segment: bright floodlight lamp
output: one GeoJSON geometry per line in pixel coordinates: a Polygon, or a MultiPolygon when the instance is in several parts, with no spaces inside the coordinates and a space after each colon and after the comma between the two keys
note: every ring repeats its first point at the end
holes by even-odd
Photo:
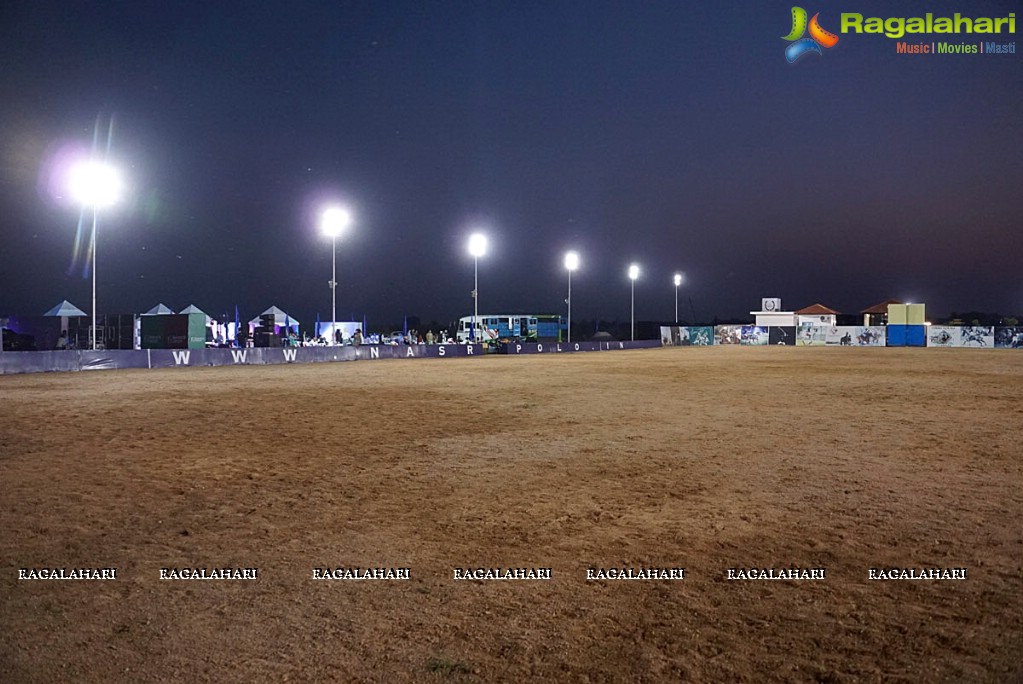
{"type": "Polygon", "coordinates": [[[677,272],[674,276],[673,280],[675,287],[679,287],[682,283],[682,275],[678,273],[677,272]]]}
{"type": "Polygon", "coordinates": [[[111,206],[119,200],[123,189],[120,175],[116,168],[104,162],[96,160],[85,160],[70,167],[68,181],[71,197],[84,208],[92,209],[92,311],[91,346],[93,350],[97,349],[96,333],[97,327],[97,313],[96,298],[97,210],[111,206]]]}
{"type": "Polygon", "coordinates": [[[321,219],[321,231],[328,237],[335,238],[339,237],[342,233],[351,223],[351,215],[346,209],[339,207],[329,207],[322,212],[321,219]]]}
{"type": "Polygon", "coordinates": [[[568,296],[566,300],[567,306],[567,342],[571,342],[571,273],[579,267],[579,254],[574,251],[570,251],[565,254],[564,263],[565,267],[568,272],[568,296]]]}
{"type": "Polygon", "coordinates": [[[469,252],[473,257],[477,258],[485,255],[486,252],[487,242],[486,236],[480,233],[475,233],[470,236],[468,246],[469,252]]]}
{"type": "Polygon", "coordinates": [[[579,265],[579,257],[577,253],[573,251],[569,251],[565,256],[564,264],[566,269],[570,272],[576,270],[579,265]]]}
{"type": "Polygon", "coordinates": [[[635,281],[639,275],[639,267],[635,264],[629,265],[628,273],[631,283],[631,340],[635,342],[635,281]]]}
{"type": "Polygon", "coordinates": [[[120,198],[123,188],[120,176],[116,168],[104,162],[93,160],[87,160],[74,165],[69,172],[69,187],[72,198],[81,205],[95,210],[108,207],[116,203],[120,198]]]}
{"type": "Polygon", "coordinates": [[[473,337],[472,342],[477,342],[481,337],[478,326],[478,258],[482,256],[486,253],[487,241],[486,236],[480,233],[474,233],[469,237],[468,247],[469,253],[474,259],[474,287],[472,294],[474,302],[473,327],[473,337]]]}
{"type": "Polygon", "coordinates": [[[329,283],[332,293],[332,311],[331,344],[336,343],[336,240],[351,223],[351,215],[347,210],[341,207],[332,206],[325,209],[321,214],[320,227],[324,235],[332,239],[332,278],[329,283]]]}

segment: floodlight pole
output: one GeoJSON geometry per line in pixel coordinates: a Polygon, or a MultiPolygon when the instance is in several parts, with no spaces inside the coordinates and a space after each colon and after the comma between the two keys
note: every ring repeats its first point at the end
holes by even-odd
{"type": "Polygon", "coordinates": [[[97,211],[95,205],[92,208],[93,219],[92,224],[92,315],[91,338],[91,347],[93,351],[97,350],[96,330],[97,324],[96,285],[97,253],[98,241],[97,236],[97,211]]]}
{"type": "Polygon", "coordinates": [[[330,346],[337,344],[336,327],[336,239],[351,222],[351,217],[347,210],[341,207],[333,206],[325,209],[320,218],[320,230],[331,238],[332,270],[332,277],[329,283],[332,293],[332,320],[330,346]]]}
{"type": "Polygon", "coordinates": [[[478,256],[474,255],[474,286],[473,293],[474,304],[473,327],[473,336],[472,343],[476,343],[480,339],[478,327],[478,256]]]}
{"type": "Polygon", "coordinates": [[[634,313],[635,305],[635,299],[634,295],[635,291],[635,278],[631,278],[631,340],[635,342],[635,317],[634,313]]]}
{"type": "Polygon", "coordinates": [[[682,283],[683,279],[683,275],[680,273],[675,273],[673,278],[673,282],[675,287],[675,325],[677,326],[679,322],[678,305],[678,291],[679,287],[682,283]]]}
{"type": "Polygon", "coordinates": [[[91,208],[92,212],[91,246],[92,252],[92,309],[91,346],[94,352],[97,348],[97,306],[96,301],[98,236],[97,221],[98,207],[111,205],[117,200],[120,189],[120,184],[116,170],[106,164],[90,161],[81,163],[71,169],[71,193],[81,205],[83,215],[86,208],[91,208]]]}
{"type": "Polygon", "coordinates": [[[472,292],[472,296],[474,301],[474,309],[472,327],[473,331],[472,340],[473,343],[482,341],[482,336],[478,331],[478,258],[486,253],[486,237],[480,233],[475,233],[470,236],[468,245],[469,251],[474,260],[474,287],[472,292]]]}
{"type": "Polygon", "coordinates": [[[331,339],[331,346],[336,345],[336,287],[337,283],[336,278],[336,236],[332,236],[332,277],[331,281],[332,299],[332,316],[331,339]]]}
{"type": "Polygon", "coordinates": [[[567,342],[571,344],[571,277],[572,269],[568,269],[568,288],[567,309],[568,313],[567,318],[567,342]]]}

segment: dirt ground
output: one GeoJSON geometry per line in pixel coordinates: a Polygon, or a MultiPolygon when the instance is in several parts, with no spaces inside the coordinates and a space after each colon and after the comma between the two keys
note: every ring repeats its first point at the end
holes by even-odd
{"type": "Polygon", "coordinates": [[[922,350],[717,347],[478,359],[401,360],[308,365],[91,372],[0,377],[0,682],[378,681],[383,682],[655,681],[1016,682],[1023,652],[1023,353],[1006,350],[922,350]],[[728,581],[729,567],[826,567],[825,581],[728,581]],[[314,581],[313,567],[411,567],[409,581],[314,581]],[[684,566],[682,581],[587,581],[587,568],[684,566]],[[256,581],[160,580],[161,567],[258,567],[256,581]],[[455,568],[550,567],[551,581],[455,581],[455,568]],[[967,567],[965,581],[867,580],[875,567],[967,567]],[[117,581],[18,580],[20,568],[117,567],[117,581]]]}

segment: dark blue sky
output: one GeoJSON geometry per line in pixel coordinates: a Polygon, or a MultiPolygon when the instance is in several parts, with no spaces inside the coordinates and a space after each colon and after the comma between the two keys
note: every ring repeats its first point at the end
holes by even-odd
{"type": "MultiPolygon", "coordinates": [[[[767,296],[780,296],[787,309],[819,302],[850,313],[890,297],[925,301],[932,316],[970,309],[1023,312],[1020,254],[1023,201],[1023,64],[1019,55],[899,55],[888,37],[842,34],[838,46],[789,65],[784,58],[792,4],[781,2],[203,2],[44,3],[7,1],[0,10],[0,313],[38,314],[65,297],[88,311],[91,287],[80,266],[69,275],[78,211],[53,198],[47,180],[53,153],[69,143],[89,144],[97,117],[114,119],[112,150],[130,185],[126,201],[100,217],[99,296],[101,312],[142,311],[161,301],[177,309],[192,302],[215,316],[238,306],[247,317],[275,303],[305,322],[330,317],[330,242],[318,234],[315,210],[328,198],[349,202],[357,221],[338,245],[338,318],[367,315],[372,326],[401,321],[404,314],[445,321],[471,313],[472,263],[464,243],[473,225],[486,229],[492,249],[480,262],[480,311],[561,312],[565,295],[563,252],[577,248],[583,264],[573,278],[573,317],[629,318],[629,261],[644,269],[636,285],[636,315],[643,320],[673,318],[673,271],[685,271],[682,314],[690,318],[689,297],[699,318],[743,316],[767,296]]],[[[805,7],[836,33],[841,11],[900,17],[960,11],[971,16],[1003,16],[1020,8],[1015,2],[823,2],[805,7]]]]}

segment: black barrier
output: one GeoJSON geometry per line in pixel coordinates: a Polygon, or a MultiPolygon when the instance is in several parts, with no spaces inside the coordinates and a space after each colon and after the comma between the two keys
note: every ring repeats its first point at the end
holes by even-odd
{"type": "Polygon", "coordinates": [[[256,365],[302,363],[411,358],[436,358],[482,356],[484,352],[481,345],[364,345],[360,346],[275,348],[183,350],[151,350],[151,367],[243,365],[248,364],[256,365]]]}
{"type": "Polygon", "coordinates": [[[484,357],[483,345],[369,345],[357,346],[223,349],[160,349],[138,350],[14,352],[0,352],[0,375],[52,371],[105,370],[128,368],[155,368],[312,363],[364,360],[418,358],[484,357]]]}
{"type": "Polygon", "coordinates": [[[354,347],[290,347],[288,348],[264,348],[177,350],[150,350],[150,366],[154,368],[245,365],[270,365],[296,363],[309,363],[356,360],[357,356],[354,347]]]}
{"type": "MultiPolygon", "coordinates": [[[[465,345],[448,344],[444,345],[380,345],[379,350],[390,350],[392,354],[391,358],[435,358],[484,356],[485,352],[483,345],[479,344],[465,345]]],[[[366,347],[359,347],[361,353],[366,347]]],[[[369,347],[371,354],[373,346],[369,347]]]]}
{"type": "Polygon", "coordinates": [[[589,341],[565,343],[552,342],[548,343],[530,343],[522,342],[501,344],[500,353],[513,355],[522,354],[557,353],[569,353],[580,352],[659,348],[663,343],[659,340],[644,340],[640,341],[589,341]]]}
{"type": "MultiPolygon", "coordinates": [[[[86,351],[77,350],[55,351],[24,351],[0,352],[0,375],[41,372],[95,370],[131,368],[155,368],[333,362],[342,361],[413,358],[481,357],[486,354],[483,345],[366,345],[358,346],[222,349],[174,349],[86,351]]],[[[658,348],[663,345],[661,340],[644,340],[633,342],[593,342],[505,343],[498,348],[499,353],[517,355],[658,348]]],[[[987,345],[1005,348],[1023,348],[1023,328],[998,328],[987,345]]],[[[690,344],[705,344],[701,339],[698,343],[690,340],[690,344]]],[[[690,327],[690,331],[703,329],[690,327]]]]}
{"type": "Polygon", "coordinates": [[[80,369],[79,356],[79,351],[26,351],[24,352],[0,352],[0,373],[7,374],[58,371],[76,371],[80,369]]]}
{"type": "Polygon", "coordinates": [[[109,351],[89,351],[63,352],[78,355],[78,368],[70,370],[104,370],[130,368],[149,368],[148,354],[146,350],[111,350],[109,351]]]}

